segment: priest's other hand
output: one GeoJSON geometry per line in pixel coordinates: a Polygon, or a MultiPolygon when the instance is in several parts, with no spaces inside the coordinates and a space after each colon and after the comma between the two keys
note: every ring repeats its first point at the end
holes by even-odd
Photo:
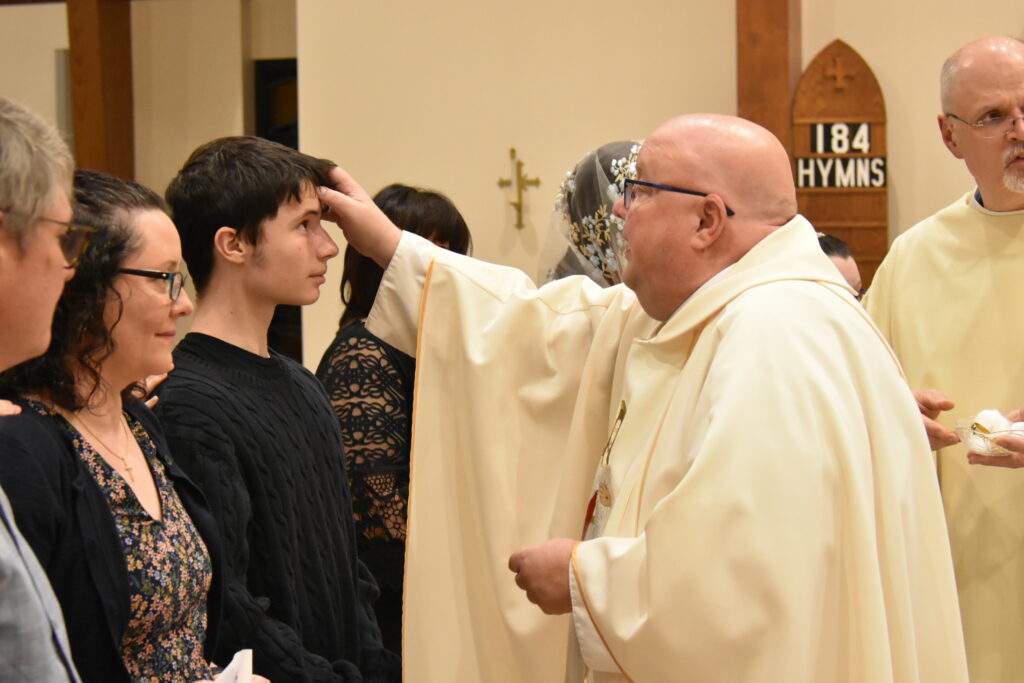
{"type": "MultiPolygon", "coordinates": [[[[1010,455],[1002,456],[988,456],[972,452],[967,454],[968,462],[973,464],[1009,468],[1019,468],[1024,467],[1024,437],[1016,434],[1004,434],[992,438],[995,443],[1010,451],[1010,455]]],[[[1007,418],[1012,422],[1024,421],[1024,406],[1008,414],[1007,418]]]]}
{"type": "Polygon", "coordinates": [[[912,392],[917,402],[928,438],[930,446],[933,451],[959,443],[960,439],[956,434],[943,426],[936,419],[940,413],[951,410],[956,404],[941,392],[934,389],[920,389],[912,392]]]}
{"type": "Polygon", "coordinates": [[[529,600],[540,607],[543,612],[551,615],[568,613],[572,611],[568,572],[572,554],[579,541],[561,538],[547,541],[539,545],[525,548],[513,554],[509,560],[509,569],[516,574],[515,581],[518,586],[525,591],[529,600]]]}
{"type": "Polygon", "coordinates": [[[5,416],[11,416],[20,414],[21,410],[20,406],[17,405],[6,400],[0,400],[0,417],[5,416]]]}
{"type": "Polygon", "coordinates": [[[343,230],[346,240],[357,250],[385,269],[394,254],[401,236],[401,230],[392,223],[360,185],[347,172],[336,166],[328,176],[334,188],[318,187],[318,194],[326,209],[323,218],[336,223],[343,230]]]}

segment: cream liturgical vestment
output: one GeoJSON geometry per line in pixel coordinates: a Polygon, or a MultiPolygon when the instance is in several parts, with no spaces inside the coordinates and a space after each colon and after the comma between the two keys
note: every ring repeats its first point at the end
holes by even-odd
{"type": "MultiPolygon", "coordinates": [[[[940,389],[957,404],[939,420],[950,428],[958,421],[968,421],[982,409],[997,408],[1006,411],[1024,405],[1024,364],[1021,360],[1021,346],[1024,341],[1024,211],[996,214],[981,207],[971,193],[896,238],[865,299],[867,309],[889,340],[902,364],[911,387],[940,389]]],[[[939,477],[950,534],[971,677],[981,683],[1021,683],[1024,674],[1024,471],[969,465],[962,445],[938,451],[939,477]]]]}
{"type": "Polygon", "coordinates": [[[515,585],[506,564],[512,551],[555,537],[580,538],[598,467],[607,467],[606,511],[599,536],[578,545],[570,571],[589,620],[617,671],[590,671],[592,681],[693,682],[964,682],[966,668],[948,540],[935,476],[917,409],[888,348],[818,245],[814,228],[798,216],[701,289],[661,325],[648,318],[625,286],[601,289],[582,276],[536,288],[522,273],[442,251],[410,233],[403,236],[367,323],[372,332],[418,358],[406,572],[403,664],[406,680],[421,682],[479,681],[554,682],[580,679],[583,669],[572,616],[546,617],[515,585]]]}

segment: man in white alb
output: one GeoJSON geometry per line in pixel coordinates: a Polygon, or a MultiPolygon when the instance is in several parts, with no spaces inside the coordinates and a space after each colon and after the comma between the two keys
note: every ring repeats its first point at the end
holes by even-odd
{"type": "Polygon", "coordinates": [[[788,155],[770,132],[734,116],[692,115],[671,119],[648,136],[639,154],[637,175],[616,204],[628,245],[623,285],[602,289],[586,278],[565,278],[537,290],[522,273],[442,251],[390,224],[351,178],[339,171],[321,195],[351,243],[387,269],[367,327],[418,360],[406,584],[404,671],[413,680],[428,681],[592,681],[831,681],[966,682],[963,645],[944,518],[920,415],[891,352],[817,242],[816,230],[797,213],[788,155]]]}
{"type": "Polygon", "coordinates": [[[937,460],[939,478],[950,535],[971,678],[982,683],[1016,683],[1024,679],[1024,533],[1024,472],[972,467],[952,430],[957,422],[970,421],[980,410],[992,408],[1007,410],[1024,405],[1024,366],[1019,361],[1019,348],[1024,335],[1024,291],[1020,286],[1024,265],[1024,42],[1014,38],[986,37],[963,46],[948,59],[941,70],[941,115],[937,118],[943,142],[956,158],[963,160],[978,186],[897,237],[865,297],[866,308],[888,339],[903,366],[911,387],[931,390],[918,393],[937,460]]]}

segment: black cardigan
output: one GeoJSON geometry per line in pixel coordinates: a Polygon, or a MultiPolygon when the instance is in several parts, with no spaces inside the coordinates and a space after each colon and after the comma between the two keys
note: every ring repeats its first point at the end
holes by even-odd
{"type": "MultiPolygon", "coordinates": [[[[124,556],[113,518],[103,493],[76,454],[70,439],[54,419],[40,414],[20,400],[22,415],[0,418],[0,484],[8,495],[18,527],[35,552],[52,585],[63,612],[75,666],[84,682],[130,681],[121,657],[121,641],[130,616],[128,578],[124,556]]],[[[151,438],[183,505],[207,547],[213,567],[213,578],[208,595],[208,622],[205,646],[206,657],[214,650],[221,614],[222,551],[214,520],[208,511],[202,493],[180,470],[170,456],[166,440],[156,418],[141,402],[133,401],[125,405],[127,412],[144,426],[151,438]]]]}

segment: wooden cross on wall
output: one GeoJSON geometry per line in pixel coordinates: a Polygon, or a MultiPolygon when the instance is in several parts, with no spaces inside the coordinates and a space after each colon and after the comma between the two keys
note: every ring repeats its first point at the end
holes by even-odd
{"type": "Polygon", "coordinates": [[[845,90],[847,82],[852,82],[854,79],[853,75],[844,68],[842,63],[838,58],[834,58],[831,64],[825,71],[826,76],[833,81],[835,90],[841,92],[845,90]]]}

